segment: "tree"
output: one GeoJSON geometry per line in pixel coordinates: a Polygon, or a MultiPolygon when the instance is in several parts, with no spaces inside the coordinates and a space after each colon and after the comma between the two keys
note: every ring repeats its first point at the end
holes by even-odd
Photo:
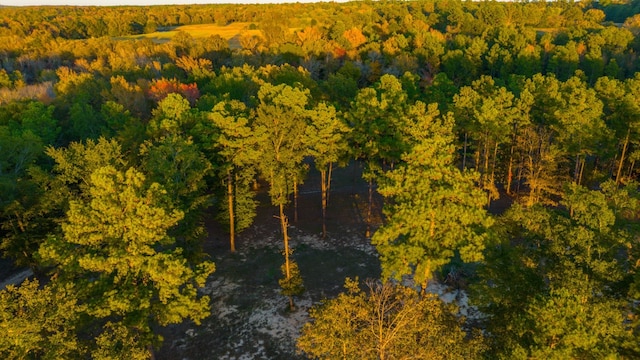
{"type": "Polygon", "coordinates": [[[226,183],[226,197],[222,202],[220,215],[228,221],[231,252],[235,252],[235,234],[245,229],[251,225],[255,217],[257,204],[250,188],[249,183],[254,180],[256,163],[260,156],[257,150],[257,145],[261,139],[253,133],[247,108],[242,102],[235,100],[218,103],[208,117],[219,132],[219,136],[214,146],[217,151],[217,156],[221,157],[220,174],[226,183]]]}
{"type": "Polygon", "coordinates": [[[582,183],[584,169],[587,156],[593,154],[609,135],[602,117],[603,104],[597,97],[594,90],[587,88],[586,83],[574,76],[561,85],[559,93],[560,97],[560,106],[554,113],[555,122],[550,125],[556,133],[558,143],[566,149],[567,155],[575,155],[575,164],[573,174],[573,180],[578,184],[582,183]]]}
{"type": "Polygon", "coordinates": [[[125,78],[121,76],[115,76],[110,79],[111,88],[109,94],[112,97],[114,101],[121,105],[132,114],[138,117],[142,117],[148,115],[147,104],[143,91],[140,85],[128,83],[125,78]]]}
{"type": "Polygon", "coordinates": [[[5,289],[0,291],[0,354],[10,359],[49,359],[72,358],[80,357],[84,350],[76,334],[77,325],[80,313],[85,310],[85,305],[79,304],[74,295],[76,290],[72,284],[60,285],[53,283],[40,288],[38,280],[27,280],[19,286],[10,285],[5,289]]]}
{"type": "Polygon", "coordinates": [[[559,45],[554,48],[550,59],[547,66],[547,71],[556,75],[560,80],[565,81],[572,77],[575,72],[578,68],[580,58],[580,54],[578,52],[576,41],[571,40],[566,45],[559,45]]]}
{"type": "Polygon", "coordinates": [[[285,269],[285,283],[291,281],[293,275],[290,255],[288,229],[288,219],[284,212],[284,207],[289,201],[289,195],[295,192],[295,178],[302,164],[303,158],[308,152],[305,146],[304,139],[309,114],[307,108],[308,90],[296,88],[283,84],[279,85],[264,84],[258,93],[259,104],[256,110],[253,131],[262,140],[257,144],[260,155],[257,163],[260,174],[269,184],[269,193],[272,204],[278,207],[280,224],[284,243],[285,269]]]}
{"type": "Polygon", "coordinates": [[[454,153],[452,134],[453,120],[451,116],[438,117],[436,113],[429,117],[425,116],[420,126],[415,126],[424,133],[419,137],[420,142],[407,154],[403,156],[404,163],[387,174],[378,192],[391,200],[385,211],[387,219],[384,225],[375,232],[372,241],[381,256],[383,279],[394,278],[399,280],[406,275],[411,275],[415,283],[424,291],[435,270],[448,263],[457,252],[466,261],[480,261],[487,238],[487,230],[492,224],[492,219],[483,208],[485,202],[481,190],[476,187],[477,175],[468,171],[462,172],[453,165],[454,153]]]}
{"type": "Polygon", "coordinates": [[[305,136],[310,151],[309,154],[313,157],[316,168],[320,171],[321,181],[322,208],[323,230],[323,237],[326,236],[326,212],[328,204],[331,182],[333,164],[342,159],[347,152],[348,148],[347,135],[351,129],[339,118],[334,107],[321,102],[320,104],[310,111],[310,125],[307,129],[305,136]]]}
{"type": "Polygon", "coordinates": [[[170,94],[160,102],[153,112],[154,116],[149,123],[147,130],[150,138],[141,145],[139,151],[143,168],[149,180],[164,184],[175,206],[185,212],[185,217],[177,229],[180,238],[192,243],[205,231],[201,223],[204,209],[209,206],[210,195],[205,193],[207,186],[206,182],[207,178],[212,172],[213,166],[204,153],[206,145],[194,140],[191,135],[196,133],[195,128],[203,121],[203,116],[196,110],[191,108],[187,99],[178,94],[170,94]]]}
{"type": "Polygon", "coordinates": [[[401,82],[393,75],[384,75],[374,87],[365,88],[360,90],[351,105],[351,109],[346,116],[352,129],[351,134],[351,145],[354,158],[364,160],[366,168],[362,176],[369,184],[369,198],[367,214],[367,227],[366,236],[370,237],[370,231],[373,202],[373,186],[374,180],[383,169],[383,165],[387,164],[392,166],[401,160],[401,155],[409,148],[402,130],[408,126],[405,115],[405,108],[407,101],[407,94],[403,91],[401,82]]]}
{"type": "Polygon", "coordinates": [[[188,84],[181,83],[176,79],[169,80],[162,78],[164,79],[155,80],[150,84],[148,92],[150,98],[158,102],[160,102],[166,98],[169,94],[178,94],[184,97],[192,106],[195,102],[200,96],[200,93],[196,83],[188,84]]]}
{"type": "MultiPolygon", "coordinates": [[[[148,351],[154,342],[153,329],[155,325],[165,325],[179,323],[188,317],[197,323],[208,315],[209,297],[197,295],[197,289],[202,287],[207,278],[214,270],[214,263],[189,264],[185,258],[182,249],[175,246],[175,240],[167,236],[167,231],[176,225],[184,216],[182,212],[168,207],[170,203],[162,186],[156,183],[148,184],[143,174],[133,168],[123,172],[111,166],[104,166],[93,171],[82,197],[71,201],[66,220],[62,224],[63,236],[52,236],[40,247],[39,254],[44,261],[53,266],[53,277],[64,283],[75,283],[79,301],[86,306],[85,314],[97,322],[104,321],[105,331],[97,339],[105,339],[114,327],[125,330],[126,338],[138,352],[148,351]]],[[[115,358],[127,353],[128,349],[121,346],[103,349],[99,340],[94,350],[98,354],[107,351],[115,358]]],[[[104,342],[112,347],[114,342],[104,342]]]]}
{"type": "Polygon", "coordinates": [[[199,256],[201,251],[199,244],[202,234],[206,232],[202,223],[204,210],[209,206],[210,195],[206,194],[207,187],[206,178],[212,171],[212,165],[200,150],[200,146],[195,143],[190,137],[185,138],[179,134],[174,134],[146,141],[140,147],[142,166],[149,181],[165,184],[164,187],[173,206],[184,212],[184,219],[171,231],[172,235],[177,237],[186,252],[195,256],[199,256]]]}
{"type": "Polygon", "coordinates": [[[292,311],[295,309],[295,305],[293,301],[293,296],[298,296],[303,294],[305,289],[299,268],[297,264],[294,260],[289,260],[288,264],[284,263],[281,267],[281,272],[283,277],[279,280],[279,284],[281,288],[281,293],[289,298],[289,310],[292,311]]]}
{"type": "Polygon", "coordinates": [[[117,169],[124,169],[127,165],[122,154],[121,148],[118,142],[114,140],[109,140],[101,137],[97,141],[89,139],[85,142],[73,142],[67,147],[56,148],[50,147],[46,149],[46,154],[54,160],[55,164],[52,169],[53,179],[55,181],[57,189],[64,193],[57,195],[69,199],[73,199],[84,196],[88,194],[88,188],[91,183],[91,174],[99,168],[107,166],[112,166],[117,169]]]}
{"type": "Polygon", "coordinates": [[[40,102],[31,102],[26,105],[26,107],[19,115],[22,131],[25,132],[30,131],[41,139],[41,142],[45,145],[54,145],[58,139],[59,134],[61,130],[59,125],[54,117],[54,106],[46,106],[40,102]]]}
{"type": "Polygon", "coordinates": [[[138,152],[139,147],[147,137],[145,125],[140,119],[131,115],[130,111],[125,109],[122,104],[111,101],[107,101],[102,105],[100,113],[102,117],[106,122],[106,130],[104,136],[115,140],[121,145],[123,154],[125,155],[130,163],[136,163],[138,152]]]}
{"type": "Polygon", "coordinates": [[[521,183],[527,184],[529,191],[528,195],[523,202],[528,206],[540,203],[553,205],[557,204],[557,197],[562,194],[562,183],[567,177],[563,172],[565,162],[564,157],[565,153],[558,144],[554,142],[553,132],[545,126],[527,126],[516,136],[516,150],[519,154],[520,160],[520,168],[518,172],[518,192],[521,183]]]}
{"type": "MultiPolygon", "coordinates": [[[[1,246],[7,256],[11,257],[19,264],[36,268],[41,266],[40,261],[34,255],[40,245],[48,235],[59,231],[59,224],[68,208],[68,200],[80,197],[87,186],[91,172],[102,166],[109,165],[120,167],[124,166],[124,160],[118,143],[101,138],[97,141],[89,140],[85,143],[71,143],[68,148],[48,148],[44,151],[55,163],[50,172],[32,165],[24,175],[24,181],[17,182],[11,192],[14,198],[7,202],[3,208],[4,221],[2,227],[6,232],[1,246]]],[[[33,139],[23,144],[25,148],[12,155],[22,158],[30,154],[26,150],[43,145],[33,139]]],[[[0,139],[2,135],[2,128],[0,128],[0,139]]]]}
{"type": "Polygon", "coordinates": [[[97,112],[87,103],[79,101],[72,104],[69,110],[68,124],[66,127],[65,136],[67,140],[80,141],[86,139],[97,139],[101,134],[104,128],[104,123],[97,112]]]}
{"type": "Polygon", "coordinates": [[[640,77],[636,76],[635,78],[629,79],[623,83],[617,80],[606,77],[599,78],[596,83],[594,88],[598,97],[602,100],[604,105],[603,116],[608,128],[614,132],[614,136],[618,143],[620,150],[620,155],[617,168],[615,175],[616,183],[620,184],[623,180],[624,175],[622,171],[624,163],[627,158],[628,151],[633,143],[637,143],[640,130],[640,107],[636,100],[640,93],[640,77]]]}
{"type": "Polygon", "coordinates": [[[486,325],[494,340],[492,356],[499,358],[602,358],[636,354],[626,347],[633,335],[624,320],[631,308],[624,299],[629,289],[630,258],[620,255],[630,250],[630,223],[623,216],[630,208],[629,194],[619,191],[611,181],[602,185],[605,191],[589,190],[576,184],[568,185],[562,208],[551,209],[540,206],[525,208],[517,205],[508,211],[502,219],[504,232],[500,243],[488,249],[487,261],[479,270],[480,277],[473,299],[487,315],[486,325]]]}
{"type": "Polygon", "coordinates": [[[186,128],[193,125],[194,118],[189,101],[182,95],[175,93],[169,93],[160,100],[157,107],[152,111],[153,117],[149,123],[147,132],[153,137],[159,137],[179,133],[184,133],[186,128]]]}
{"type": "Polygon", "coordinates": [[[531,131],[532,127],[530,115],[532,105],[534,101],[532,94],[524,88],[514,101],[513,124],[510,136],[510,147],[509,158],[505,178],[506,183],[505,188],[507,194],[512,196],[512,186],[516,169],[520,168],[519,174],[522,170],[522,161],[516,163],[518,157],[523,157],[518,151],[517,152],[520,138],[525,131],[531,131]]]}
{"type": "Polygon", "coordinates": [[[495,174],[499,148],[501,144],[507,141],[513,129],[516,112],[513,102],[514,95],[505,88],[497,86],[491,77],[485,76],[473,82],[471,87],[462,87],[460,93],[454,97],[456,112],[456,119],[460,120],[464,129],[464,138],[463,169],[466,164],[468,134],[475,142],[475,169],[482,174],[481,184],[488,194],[487,199],[487,208],[493,200],[499,198],[499,194],[495,184],[495,174]]]}
{"type": "Polygon", "coordinates": [[[388,282],[382,284],[368,280],[366,291],[361,290],[357,280],[351,280],[347,278],[345,282],[346,293],[341,293],[337,298],[328,300],[310,310],[313,321],[304,325],[296,346],[308,356],[314,359],[405,359],[468,359],[477,358],[483,350],[482,339],[476,334],[470,338],[461,328],[462,321],[456,318],[449,308],[434,294],[420,295],[413,289],[388,282]]]}
{"type": "Polygon", "coordinates": [[[556,133],[553,128],[558,121],[555,115],[562,103],[560,92],[561,83],[553,76],[544,76],[539,74],[525,81],[520,97],[522,107],[520,111],[530,120],[525,122],[523,128],[517,132],[515,140],[516,145],[514,151],[518,157],[517,192],[520,192],[520,185],[527,184],[529,192],[526,204],[530,206],[538,202],[554,204],[557,202],[557,196],[562,193],[562,187],[563,179],[567,176],[563,173],[565,162],[565,150],[556,140],[556,133]]]}

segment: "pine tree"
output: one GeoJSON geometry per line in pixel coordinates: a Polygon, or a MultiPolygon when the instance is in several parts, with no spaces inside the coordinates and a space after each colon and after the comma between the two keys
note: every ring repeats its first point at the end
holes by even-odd
{"type": "MultiPolygon", "coordinates": [[[[154,342],[153,325],[175,324],[189,318],[197,323],[209,314],[208,297],[197,295],[197,289],[203,287],[208,275],[214,271],[214,265],[209,262],[189,264],[183,254],[183,250],[175,245],[175,240],[166,233],[184,217],[183,212],[170,208],[171,203],[163,187],[156,183],[148,184],[143,174],[133,168],[124,172],[107,165],[91,172],[86,189],[80,198],[71,201],[66,220],[62,224],[63,237],[52,236],[40,247],[39,256],[53,267],[54,278],[63,283],[75,283],[79,301],[86,306],[85,314],[98,321],[105,321],[105,332],[97,338],[102,340],[112,326],[125,330],[127,340],[140,352],[147,351],[154,342]]],[[[117,358],[117,351],[127,351],[118,346],[108,349],[101,348],[98,342],[96,352],[110,351],[117,358]]]]}
{"type": "Polygon", "coordinates": [[[307,128],[305,141],[308,143],[309,153],[314,159],[315,167],[319,170],[321,178],[322,211],[323,231],[323,237],[326,236],[326,214],[330,191],[332,172],[334,164],[343,159],[348,150],[347,135],[351,129],[343,123],[336,111],[333,107],[324,103],[320,103],[311,112],[310,126],[307,128]]]}
{"type": "Polygon", "coordinates": [[[393,166],[401,160],[401,155],[410,148],[403,130],[409,125],[406,116],[407,95],[398,79],[392,75],[384,75],[374,87],[364,88],[359,91],[346,116],[352,129],[350,140],[353,154],[356,159],[363,160],[366,167],[362,177],[368,182],[368,206],[366,220],[367,226],[366,237],[370,236],[373,201],[373,185],[377,177],[382,174],[385,165],[393,166]]]}
{"type": "Polygon", "coordinates": [[[463,167],[466,167],[466,160],[469,137],[475,142],[475,169],[482,174],[481,179],[481,184],[487,193],[487,208],[492,201],[500,197],[495,182],[499,147],[508,140],[513,128],[516,110],[513,104],[514,95],[505,88],[497,86],[491,77],[484,76],[473,82],[471,87],[463,87],[454,98],[456,113],[456,119],[462,121],[464,129],[464,138],[463,167]]]}
{"type": "Polygon", "coordinates": [[[637,206],[637,200],[630,199],[628,193],[615,189],[615,183],[603,184],[604,191],[589,190],[574,183],[567,187],[562,207],[550,209],[538,205],[526,208],[516,205],[501,218],[503,231],[502,242],[488,249],[487,260],[479,272],[479,282],[475,285],[472,299],[487,316],[485,325],[493,340],[491,356],[498,358],[544,358],[555,359],[578,358],[601,358],[625,356],[634,357],[638,355],[633,339],[633,328],[624,323],[634,308],[624,299],[629,295],[633,258],[621,255],[631,253],[630,221],[624,215],[637,206]]]}
{"type": "Polygon", "coordinates": [[[373,236],[372,241],[381,256],[383,278],[394,278],[400,280],[405,275],[412,275],[414,281],[426,291],[427,283],[437,269],[446,264],[458,253],[466,261],[480,261],[487,239],[487,230],[493,221],[483,208],[485,203],[481,190],[476,187],[477,175],[468,171],[462,172],[453,165],[454,157],[454,148],[452,144],[452,134],[453,120],[449,115],[444,117],[425,117],[421,127],[425,133],[421,142],[413,147],[412,151],[403,157],[404,163],[396,169],[389,172],[379,190],[383,196],[392,199],[385,211],[388,220],[373,236]]]}
{"type": "Polygon", "coordinates": [[[288,220],[283,208],[289,203],[289,195],[293,193],[296,183],[295,179],[301,168],[304,156],[308,153],[304,141],[309,114],[307,109],[308,91],[282,84],[275,86],[266,83],[261,88],[258,94],[260,102],[256,110],[254,124],[254,132],[261,140],[258,144],[260,156],[257,163],[260,174],[269,184],[269,193],[272,204],[278,207],[278,213],[284,245],[284,253],[285,259],[283,284],[290,284],[293,275],[288,232],[288,220]]]}
{"type": "Polygon", "coordinates": [[[51,283],[40,288],[39,280],[26,280],[20,286],[10,285],[5,289],[0,291],[0,354],[9,359],[45,359],[78,358],[83,355],[84,349],[76,334],[80,314],[87,309],[85,305],[79,304],[75,296],[77,289],[71,284],[63,284],[51,283]]]}
{"type": "Polygon", "coordinates": [[[255,217],[257,204],[254,199],[254,195],[250,188],[250,182],[254,181],[256,162],[259,157],[257,145],[260,141],[259,135],[252,132],[248,110],[244,104],[236,100],[232,100],[218,103],[208,117],[219,132],[219,136],[214,146],[217,150],[217,156],[221,157],[220,175],[226,186],[226,195],[221,203],[220,220],[229,225],[229,232],[230,248],[233,253],[236,249],[235,242],[235,235],[252,224],[255,217]]]}

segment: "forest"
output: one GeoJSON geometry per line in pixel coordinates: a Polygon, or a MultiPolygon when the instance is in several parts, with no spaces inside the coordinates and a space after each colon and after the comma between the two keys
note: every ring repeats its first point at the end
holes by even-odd
{"type": "Polygon", "coordinates": [[[439,0],[367,1],[339,3],[85,7],[0,7],[0,274],[0,354],[11,359],[640,359],[640,1],[520,2],[439,0]],[[30,270],[26,280],[4,280],[22,269],[30,270]],[[273,313],[256,304],[273,300],[273,313]]]}

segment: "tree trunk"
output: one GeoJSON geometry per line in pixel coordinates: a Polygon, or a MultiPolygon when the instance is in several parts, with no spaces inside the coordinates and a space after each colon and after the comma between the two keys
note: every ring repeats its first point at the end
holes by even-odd
{"type": "Polygon", "coordinates": [[[586,161],[586,157],[581,159],[580,172],[579,171],[578,185],[580,185],[582,181],[584,169],[586,161]]]}
{"type": "Polygon", "coordinates": [[[518,195],[520,194],[521,186],[523,175],[525,164],[525,157],[521,156],[517,177],[516,194],[518,195]]]}
{"type": "Polygon", "coordinates": [[[507,173],[507,178],[506,191],[507,195],[511,196],[512,195],[511,188],[513,176],[513,163],[514,145],[511,146],[509,161],[507,173]]]}
{"type": "Polygon", "coordinates": [[[293,296],[289,295],[288,297],[289,301],[289,309],[290,311],[294,311],[295,309],[295,304],[293,300],[293,296]]]}
{"type": "Polygon", "coordinates": [[[230,250],[233,254],[236,250],[235,245],[235,227],[234,202],[234,198],[233,189],[231,169],[227,169],[227,190],[228,200],[229,222],[230,246],[230,250]]]}
{"type": "Polygon", "coordinates": [[[321,185],[322,207],[322,234],[323,240],[326,236],[326,219],[327,197],[327,186],[326,171],[323,167],[320,171],[321,179],[321,185]]]}
{"type": "Polygon", "coordinates": [[[580,154],[576,155],[574,171],[574,182],[576,182],[579,186],[579,180],[580,162],[580,154]]]}
{"type": "MultiPolygon", "coordinates": [[[[499,146],[498,142],[496,142],[494,147],[492,164],[491,169],[490,181],[492,189],[494,186],[495,188],[495,171],[497,159],[498,146],[499,146]]],[[[490,190],[489,192],[487,204],[487,210],[491,209],[490,208],[490,205],[493,198],[493,194],[490,190]]]]}
{"type": "Polygon", "coordinates": [[[623,150],[622,151],[616,176],[616,185],[619,185],[621,181],[621,175],[625,157],[629,141],[630,133],[630,128],[628,128],[628,129],[623,146],[623,150]]]}
{"type": "Polygon", "coordinates": [[[372,176],[369,180],[368,189],[368,207],[367,214],[366,227],[367,225],[366,232],[366,238],[369,239],[371,235],[371,229],[370,229],[372,213],[373,193],[372,189],[373,183],[373,181],[372,176]]]}
{"type": "Polygon", "coordinates": [[[285,271],[286,279],[289,280],[291,276],[290,271],[290,258],[289,260],[290,255],[288,233],[288,222],[286,217],[284,213],[284,204],[281,202],[279,205],[279,216],[283,238],[284,243],[285,261],[285,271]]]}
{"type": "Polygon", "coordinates": [[[294,219],[294,223],[297,223],[298,219],[298,185],[297,176],[298,175],[294,176],[294,219]]]}
{"type": "Polygon", "coordinates": [[[498,142],[496,142],[494,148],[492,164],[491,175],[491,182],[494,183],[495,181],[495,171],[497,159],[497,154],[499,145],[498,142]]]}
{"type": "Polygon", "coordinates": [[[534,203],[535,192],[536,184],[537,179],[535,179],[535,175],[533,157],[529,154],[529,159],[530,177],[528,181],[529,183],[529,192],[530,190],[527,206],[529,207],[533,205],[534,203]]]}
{"type": "Polygon", "coordinates": [[[469,133],[465,132],[464,137],[464,144],[463,153],[462,170],[464,171],[466,167],[467,148],[468,144],[468,134],[469,133]]]}
{"type": "Polygon", "coordinates": [[[483,155],[484,159],[483,170],[483,174],[488,174],[489,170],[489,161],[488,138],[487,140],[485,135],[485,139],[483,147],[483,155]]]}
{"type": "Polygon", "coordinates": [[[327,205],[328,207],[328,203],[330,194],[331,183],[332,177],[333,163],[329,163],[329,167],[327,179],[327,188],[326,199],[327,205]]]}

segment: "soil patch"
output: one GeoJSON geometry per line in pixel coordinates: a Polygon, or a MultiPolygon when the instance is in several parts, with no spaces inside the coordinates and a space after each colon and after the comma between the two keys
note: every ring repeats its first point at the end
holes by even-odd
{"type": "MultiPolygon", "coordinates": [[[[210,237],[204,248],[216,265],[216,270],[203,292],[211,297],[212,314],[199,325],[186,323],[161,330],[166,341],[155,357],[162,360],[207,359],[304,359],[295,349],[295,342],[303,325],[309,320],[308,309],[323,299],[334,297],[342,291],[345,277],[380,278],[380,265],[376,251],[365,236],[366,225],[364,221],[367,207],[367,186],[361,179],[361,169],[356,163],[347,168],[335,170],[327,218],[327,236],[323,238],[322,234],[320,185],[318,173],[311,169],[306,181],[300,188],[298,200],[298,221],[294,221],[293,200],[287,211],[291,225],[289,229],[290,245],[303,277],[306,290],[302,296],[295,298],[296,311],[288,310],[288,299],[280,293],[278,281],[281,277],[280,268],[284,261],[282,238],[276,216],[277,209],[271,205],[264,187],[258,195],[260,204],[254,225],[237,237],[237,253],[229,253],[226,231],[214,222],[207,224],[210,237]]],[[[381,199],[376,196],[375,207],[375,228],[381,220],[381,199]]]]}

